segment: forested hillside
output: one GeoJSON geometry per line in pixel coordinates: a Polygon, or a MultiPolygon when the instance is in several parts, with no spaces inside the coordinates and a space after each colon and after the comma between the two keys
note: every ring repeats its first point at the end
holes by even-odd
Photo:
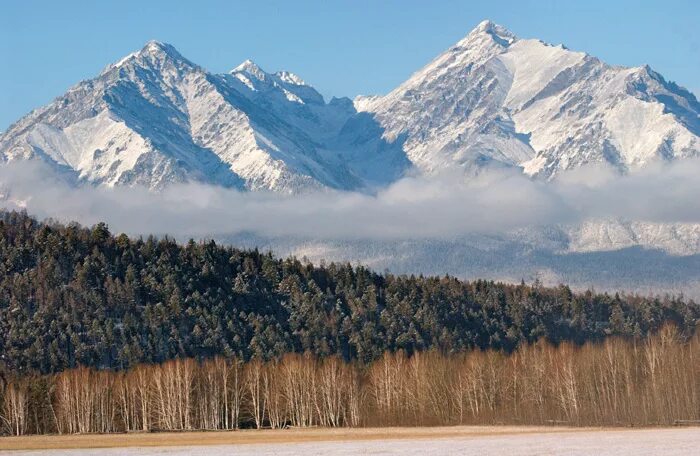
{"type": "Polygon", "coordinates": [[[672,321],[687,337],[700,319],[700,305],[680,298],[656,298],[573,292],[565,286],[547,288],[537,285],[512,285],[483,281],[465,282],[452,277],[410,277],[376,273],[363,267],[346,264],[313,265],[296,259],[278,259],[270,254],[195,241],[182,245],[170,239],[131,239],[125,235],[114,236],[103,223],[89,229],[74,225],[41,223],[21,212],[0,213],[0,370],[13,374],[56,372],[79,366],[125,369],[140,363],[157,363],[178,358],[210,358],[218,355],[246,360],[253,358],[271,359],[290,352],[307,352],[319,358],[335,355],[364,364],[379,359],[384,353],[402,350],[408,354],[432,348],[447,355],[475,347],[511,351],[522,344],[545,338],[554,344],[564,340],[576,343],[599,340],[610,335],[641,337],[672,321]]]}

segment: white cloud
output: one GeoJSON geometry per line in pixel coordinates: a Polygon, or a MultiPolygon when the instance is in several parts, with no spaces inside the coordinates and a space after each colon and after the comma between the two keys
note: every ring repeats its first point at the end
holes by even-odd
{"type": "Polygon", "coordinates": [[[405,178],[375,195],[338,192],[324,192],[293,196],[284,196],[267,193],[246,193],[198,184],[174,185],[157,194],[142,188],[98,188],[90,186],[74,187],[62,181],[41,164],[22,162],[0,167],[0,181],[4,189],[6,207],[25,206],[29,214],[90,225],[105,220],[113,231],[134,234],[168,234],[180,237],[213,237],[249,232],[264,236],[291,236],[321,239],[387,239],[452,237],[470,233],[504,232],[528,226],[573,223],[588,219],[620,218],[639,221],[700,223],[700,161],[689,160],[663,165],[655,165],[622,177],[602,167],[587,167],[564,175],[555,182],[548,183],[532,180],[515,171],[489,171],[465,182],[463,177],[445,175],[434,178],[405,178]]]}

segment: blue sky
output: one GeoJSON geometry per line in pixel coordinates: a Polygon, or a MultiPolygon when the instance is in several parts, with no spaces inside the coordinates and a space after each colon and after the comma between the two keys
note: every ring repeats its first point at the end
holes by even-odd
{"type": "Polygon", "coordinates": [[[190,59],[214,72],[225,72],[249,57],[269,72],[284,69],[295,72],[328,97],[387,92],[463,36],[480,21],[487,18],[505,26],[519,36],[540,39],[591,53],[612,64],[635,66],[647,63],[660,73],[700,96],[700,4],[697,0],[633,1],[592,0],[584,1],[452,1],[448,0],[248,1],[70,1],[4,0],[0,5],[0,131],[32,109],[45,104],[78,81],[96,75],[104,66],[139,48],[151,38],[171,43],[190,59]]]}

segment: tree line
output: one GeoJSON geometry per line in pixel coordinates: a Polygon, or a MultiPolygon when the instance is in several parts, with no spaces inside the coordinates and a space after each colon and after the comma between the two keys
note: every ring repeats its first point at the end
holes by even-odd
{"type": "Polygon", "coordinates": [[[482,280],[464,281],[450,276],[433,277],[380,274],[361,266],[334,263],[315,265],[294,258],[278,259],[270,253],[237,249],[210,241],[179,243],[169,238],[136,238],[111,234],[104,223],[90,228],[35,219],[22,212],[0,212],[0,373],[7,375],[49,374],[80,367],[125,370],[143,363],[160,364],[170,360],[192,358],[197,361],[214,358],[269,361],[290,353],[308,353],[317,359],[334,358],[368,365],[389,353],[402,352],[408,356],[431,349],[447,356],[475,349],[512,352],[522,345],[545,339],[552,343],[600,341],[610,336],[641,338],[672,322],[684,337],[691,336],[700,317],[700,306],[691,300],[671,296],[655,297],[573,291],[566,286],[544,287],[538,283],[514,285],[482,280]]]}
{"type": "Polygon", "coordinates": [[[420,425],[487,424],[648,425],[671,424],[676,420],[700,420],[700,335],[686,341],[672,325],[643,340],[614,338],[577,345],[567,341],[556,346],[545,342],[523,345],[510,354],[496,350],[474,350],[448,355],[432,350],[407,355],[405,351],[386,353],[368,365],[344,361],[337,356],[319,358],[311,354],[289,354],[267,361],[217,357],[209,360],[177,359],[158,364],[142,364],[123,371],[99,370],[82,367],[55,374],[5,378],[0,384],[0,431],[5,434],[114,432],[166,430],[226,430],[254,428],[420,425]]]}

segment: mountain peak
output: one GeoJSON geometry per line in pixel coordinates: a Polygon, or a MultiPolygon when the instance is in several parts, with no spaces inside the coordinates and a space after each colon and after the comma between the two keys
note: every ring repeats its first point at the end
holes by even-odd
{"type": "Polygon", "coordinates": [[[236,75],[241,73],[249,77],[251,77],[260,81],[267,81],[269,77],[268,73],[263,70],[263,69],[250,59],[246,59],[246,60],[229,72],[231,74],[236,75]]]}
{"type": "Polygon", "coordinates": [[[276,80],[276,81],[295,86],[309,86],[300,76],[288,71],[279,71],[273,74],[268,73],[250,59],[246,59],[246,60],[229,72],[232,74],[243,73],[261,81],[276,80]]]}
{"type": "Polygon", "coordinates": [[[294,73],[287,71],[280,71],[274,74],[282,81],[288,84],[300,86],[307,86],[308,84],[300,77],[294,73]]]}
{"type": "Polygon", "coordinates": [[[163,55],[178,59],[182,59],[182,55],[171,45],[167,43],[162,42],[155,40],[149,40],[144,46],[138,53],[140,55],[151,55],[149,56],[158,55],[163,55]]]}
{"type": "Polygon", "coordinates": [[[169,60],[172,61],[183,62],[192,66],[194,65],[181,55],[172,45],[155,40],[151,40],[146,43],[139,51],[133,52],[127,55],[117,62],[106,67],[104,71],[108,71],[112,68],[118,68],[136,60],[140,62],[148,61],[152,62],[169,60]]]}
{"type": "Polygon", "coordinates": [[[477,37],[487,36],[502,46],[507,47],[517,38],[510,30],[487,19],[479,23],[467,36],[464,41],[473,39],[477,37]]]}
{"type": "Polygon", "coordinates": [[[253,61],[251,59],[247,59],[230,71],[233,73],[236,72],[259,73],[265,73],[265,71],[253,61]]]}
{"type": "Polygon", "coordinates": [[[147,49],[151,50],[158,49],[162,50],[169,46],[162,42],[157,40],[150,40],[144,45],[143,49],[145,50],[147,49]]]}
{"type": "Polygon", "coordinates": [[[486,20],[481,21],[474,30],[476,31],[485,32],[491,30],[498,25],[488,19],[484,19],[486,20]]]}

